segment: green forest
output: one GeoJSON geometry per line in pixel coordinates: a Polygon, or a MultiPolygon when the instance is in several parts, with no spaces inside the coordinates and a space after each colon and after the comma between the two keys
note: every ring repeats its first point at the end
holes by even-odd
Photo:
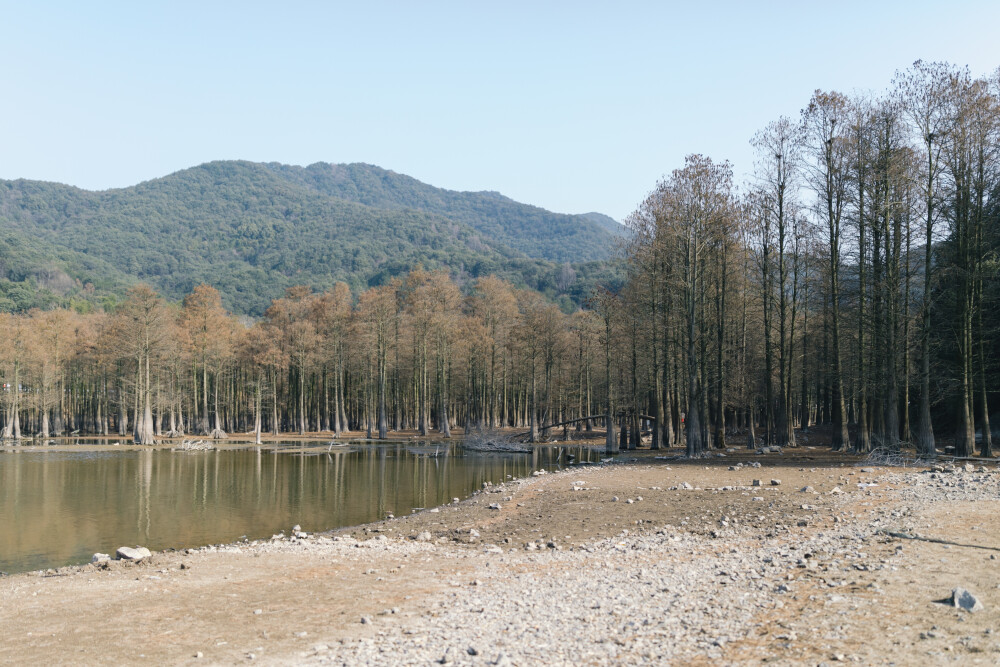
{"type": "Polygon", "coordinates": [[[374,166],[317,164],[306,168],[232,161],[209,163],[128,188],[94,193],[59,184],[21,180],[0,182],[0,310],[22,312],[34,307],[70,306],[82,312],[116,303],[128,288],[141,280],[175,301],[203,282],[215,286],[231,311],[258,317],[286,288],[304,283],[321,290],[343,281],[356,293],[370,286],[383,284],[416,266],[447,271],[466,288],[479,276],[494,275],[541,292],[568,311],[580,306],[597,282],[614,282],[619,271],[610,260],[622,226],[599,214],[565,215],[518,203],[496,193],[466,193],[443,190],[374,166]]]}

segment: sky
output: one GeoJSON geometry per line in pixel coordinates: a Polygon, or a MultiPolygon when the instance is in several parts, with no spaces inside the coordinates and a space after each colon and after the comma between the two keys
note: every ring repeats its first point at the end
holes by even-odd
{"type": "Polygon", "coordinates": [[[124,187],[216,159],[242,159],[293,164],[367,162],[452,190],[495,190],[521,201],[564,213],[601,212],[621,220],[690,152],[732,162],[738,179],[750,176],[754,159],[749,141],[755,131],[782,115],[797,117],[814,90],[881,91],[889,86],[894,73],[918,59],[950,61],[981,76],[1000,67],[1000,2],[602,2],[193,2],[1,2],[0,7],[0,177],[57,181],[89,189],[124,187]]]}

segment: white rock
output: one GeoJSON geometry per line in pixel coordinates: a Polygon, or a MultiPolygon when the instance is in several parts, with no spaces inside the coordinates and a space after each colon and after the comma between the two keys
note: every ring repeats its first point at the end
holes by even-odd
{"type": "Polygon", "coordinates": [[[130,547],[121,547],[116,550],[116,555],[119,559],[136,561],[151,557],[151,553],[146,547],[138,547],[134,548],[130,547]]]}
{"type": "Polygon", "coordinates": [[[984,608],[983,604],[971,593],[963,588],[959,587],[952,590],[952,596],[950,601],[953,607],[972,612],[983,610],[984,608]]]}
{"type": "Polygon", "coordinates": [[[111,560],[111,555],[98,552],[93,555],[91,561],[93,563],[105,562],[111,560]]]}

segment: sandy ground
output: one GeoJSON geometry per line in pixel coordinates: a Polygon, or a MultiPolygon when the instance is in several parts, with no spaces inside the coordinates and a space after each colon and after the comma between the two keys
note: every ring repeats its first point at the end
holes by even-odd
{"type": "MultiPolygon", "coordinates": [[[[925,495],[919,485],[928,473],[861,467],[855,458],[805,446],[778,455],[737,452],[701,461],[668,460],[651,451],[632,455],[628,463],[578,468],[519,481],[501,480],[467,500],[415,514],[324,535],[287,536],[265,541],[158,554],[139,564],[119,562],[21,574],[0,579],[0,664],[104,664],[108,663],[231,664],[355,663],[364,661],[355,648],[418,636],[426,623],[482,585],[501,596],[526,574],[557,582],[564,574],[544,553],[588,553],[620,535],[664,535],[665,527],[692,536],[690,555],[674,551],[652,558],[683,573],[687,557],[710,563],[714,555],[760,550],[788,557],[788,564],[751,583],[775,601],[746,612],[740,636],[707,644],[692,633],[680,635],[677,664],[831,664],[841,661],[863,664],[997,664],[1000,660],[1000,570],[1000,513],[996,512],[1000,496],[992,491],[970,495],[970,482],[941,501],[948,489],[925,495]],[[970,614],[939,603],[957,585],[975,592],[986,610],[970,614]],[[874,532],[879,525],[988,549],[895,539],[874,532]],[[819,555],[796,553],[797,545],[828,539],[844,541],[844,548],[819,555]]],[[[461,655],[469,664],[531,664],[544,659],[496,657],[489,645],[477,656],[461,655]]],[[[616,639],[622,663],[660,662],[650,650],[630,652],[627,635],[616,639]]],[[[504,621],[481,613],[474,622],[484,627],[504,621]]],[[[717,586],[743,585],[724,571],[717,586]]],[[[405,660],[423,664],[434,646],[405,660]]],[[[605,661],[581,654],[583,662],[605,661]]]]}

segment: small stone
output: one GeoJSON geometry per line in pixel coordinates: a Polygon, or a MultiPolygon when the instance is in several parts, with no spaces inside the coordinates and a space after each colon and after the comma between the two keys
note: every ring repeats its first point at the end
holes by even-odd
{"type": "Polygon", "coordinates": [[[780,486],[781,484],[781,480],[779,479],[771,479],[770,481],[770,485],[773,486],[780,486]]]}
{"type": "Polygon", "coordinates": [[[633,499],[629,498],[631,499],[627,499],[626,502],[628,504],[632,504],[634,503],[633,499]]]}
{"type": "Polygon", "coordinates": [[[200,651],[199,651],[195,653],[193,657],[197,659],[199,659],[203,657],[203,653],[200,651]]]}
{"type": "Polygon", "coordinates": [[[752,501],[761,501],[761,502],[765,500],[763,497],[757,496],[756,497],[752,497],[752,501]]]}
{"type": "Polygon", "coordinates": [[[431,541],[432,537],[431,533],[428,531],[423,531],[417,535],[416,540],[422,542],[426,542],[431,541]]]}
{"type": "Polygon", "coordinates": [[[971,593],[963,588],[959,587],[952,590],[952,596],[950,601],[953,607],[972,612],[983,610],[984,608],[983,604],[971,593]]]}
{"type": "Polygon", "coordinates": [[[469,534],[471,538],[476,538],[480,537],[480,535],[479,531],[474,528],[470,530],[469,534]]]}
{"type": "Polygon", "coordinates": [[[150,557],[151,553],[146,547],[138,547],[134,548],[130,547],[121,547],[117,549],[116,554],[119,559],[125,560],[138,561],[150,557]]]}
{"type": "Polygon", "coordinates": [[[467,650],[468,655],[472,656],[476,656],[479,654],[478,650],[473,647],[468,647],[467,650]]]}
{"type": "Polygon", "coordinates": [[[255,616],[256,615],[260,615],[263,614],[263,610],[261,609],[257,609],[253,612],[255,616]]]}
{"type": "Polygon", "coordinates": [[[687,490],[692,490],[694,487],[689,483],[685,481],[680,486],[680,488],[687,490]]]}
{"type": "Polygon", "coordinates": [[[611,500],[613,502],[617,502],[619,501],[619,497],[617,496],[613,496],[611,500]]]}
{"type": "Polygon", "coordinates": [[[500,504],[498,503],[493,503],[489,505],[488,509],[493,510],[498,510],[502,509],[500,504]]]}
{"type": "Polygon", "coordinates": [[[800,491],[804,493],[815,493],[815,489],[811,486],[804,486],[800,491]]]}
{"type": "Polygon", "coordinates": [[[110,561],[111,559],[110,555],[98,552],[92,556],[91,563],[97,563],[110,561]]]}
{"type": "Polygon", "coordinates": [[[829,493],[832,495],[836,495],[844,493],[843,492],[839,486],[835,486],[829,493]]]}
{"type": "Polygon", "coordinates": [[[372,623],[372,619],[370,617],[366,616],[362,616],[360,619],[360,623],[363,624],[370,624],[372,623]]]}
{"type": "Polygon", "coordinates": [[[760,487],[762,484],[762,480],[758,479],[754,479],[753,481],[752,479],[752,486],[756,487],[760,487]]]}
{"type": "Polygon", "coordinates": [[[297,532],[301,531],[301,526],[298,524],[296,524],[292,529],[293,532],[297,532]]]}

